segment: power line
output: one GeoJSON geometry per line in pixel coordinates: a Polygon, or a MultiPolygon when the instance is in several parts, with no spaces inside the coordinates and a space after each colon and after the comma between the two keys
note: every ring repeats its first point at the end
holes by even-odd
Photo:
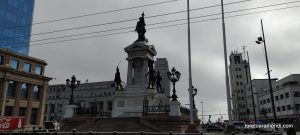
{"type": "Polygon", "coordinates": [[[23,25],[15,26],[8,26],[5,28],[1,28],[0,30],[7,29],[22,27],[35,25],[39,24],[43,24],[47,23],[60,21],[73,19],[80,18],[84,17],[97,15],[109,13],[121,11],[132,9],[140,8],[145,7],[157,5],[173,2],[178,1],[179,0],[168,0],[170,1],[166,1],[155,3],[149,4],[138,6],[131,7],[120,9],[113,10],[100,12],[93,13],[82,15],[77,16],[69,17],[58,19],[51,20],[45,21],[34,23],[27,24],[23,25]]]}
{"type": "MultiPolygon", "coordinates": [[[[50,42],[43,43],[30,45],[31,46],[35,46],[48,44],[62,42],[77,40],[92,38],[97,37],[101,37],[115,35],[129,33],[133,32],[131,31],[126,31],[124,32],[115,33],[100,35],[87,37],[72,39],[66,40],[62,40],[58,41],[50,42]]],[[[300,5],[296,5],[298,6],[293,6],[281,8],[274,9],[261,11],[254,12],[242,14],[230,16],[224,17],[226,18],[230,18],[242,16],[254,14],[266,12],[276,11],[281,10],[293,8],[300,7],[300,5]]],[[[162,28],[172,27],[187,24],[185,23],[179,23],[181,24],[177,24],[171,25],[157,27],[147,29],[149,30],[152,30],[162,28]]],[[[203,20],[191,22],[192,23],[206,22],[209,21],[221,19],[220,16],[219,18],[215,18],[203,20]]]]}
{"type": "MultiPolygon", "coordinates": [[[[48,38],[44,39],[40,39],[32,41],[29,41],[32,42],[45,41],[47,40],[58,39],[62,38],[73,37],[77,36],[93,34],[98,33],[108,32],[120,30],[132,29],[135,27],[124,27],[122,28],[112,29],[99,31],[93,32],[84,33],[69,35],[57,37],[48,38]]],[[[226,14],[231,13],[241,12],[244,11],[257,9],[270,7],[282,5],[286,4],[290,4],[291,2],[287,2],[288,3],[283,3],[268,5],[256,7],[243,9],[230,11],[225,12],[226,14]]],[[[154,25],[167,23],[180,21],[185,20],[187,19],[185,18],[183,19],[179,19],[162,22],[154,23],[147,25],[149,26],[154,25]]],[[[221,14],[222,13],[215,13],[213,14],[203,15],[201,16],[193,17],[190,19],[194,19],[206,17],[213,16],[221,14]]],[[[30,42],[28,41],[26,42],[20,42],[12,44],[8,44],[11,45],[20,44],[24,43],[28,43],[30,42]]],[[[294,2],[292,2],[292,3],[296,3],[294,2]]],[[[299,0],[298,2],[300,2],[299,0]]]]}
{"type": "MultiPolygon", "coordinates": [[[[70,28],[57,30],[53,31],[44,32],[32,34],[20,36],[13,37],[0,39],[1,40],[5,40],[17,38],[28,37],[39,35],[49,34],[51,33],[55,33],[59,32],[72,30],[79,29],[87,28],[92,27],[108,25],[112,24],[121,23],[132,21],[138,20],[135,17],[134,19],[130,19],[118,21],[110,22],[106,23],[102,23],[98,24],[90,25],[83,26],[70,28]]],[[[186,12],[186,10],[181,10],[183,11],[179,11],[167,13],[163,14],[155,15],[147,17],[145,18],[151,18],[164,16],[169,15],[181,13],[186,12]]],[[[198,10],[211,8],[221,6],[219,5],[214,5],[212,6],[202,7],[200,8],[192,9],[189,11],[193,11],[198,10]]],[[[228,5],[240,3],[244,2],[253,1],[251,0],[241,0],[243,1],[238,1],[224,4],[224,5],[228,5]]]]}

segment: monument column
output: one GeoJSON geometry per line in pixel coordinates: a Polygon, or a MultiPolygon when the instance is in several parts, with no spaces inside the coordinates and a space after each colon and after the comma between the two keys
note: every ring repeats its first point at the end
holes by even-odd
{"type": "Polygon", "coordinates": [[[149,73],[147,77],[146,75],[148,72],[148,58],[147,57],[143,57],[143,66],[144,64],[143,69],[144,76],[143,83],[143,87],[147,87],[149,76],[150,75],[149,73]]]}
{"type": "Polygon", "coordinates": [[[132,84],[132,59],[131,58],[127,58],[128,63],[127,76],[127,84],[130,85],[132,84]]]}

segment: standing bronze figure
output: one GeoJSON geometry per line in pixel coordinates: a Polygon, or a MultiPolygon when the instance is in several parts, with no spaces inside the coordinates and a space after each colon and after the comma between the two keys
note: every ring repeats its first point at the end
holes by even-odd
{"type": "Polygon", "coordinates": [[[155,78],[156,80],[156,84],[157,92],[159,93],[163,93],[162,86],[161,87],[162,77],[160,76],[160,72],[158,71],[155,78]],[[159,89],[160,89],[160,90],[159,91],[159,89]]]}
{"type": "Polygon", "coordinates": [[[123,90],[123,88],[121,84],[121,79],[120,75],[119,68],[117,67],[115,75],[115,77],[114,81],[116,85],[116,90],[119,90],[119,86],[120,86],[120,90],[123,90]]]}
{"type": "Polygon", "coordinates": [[[144,11],[142,14],[142,17],[140,17],[138,22],[137,23],[135,31],[138,33],[138,39],[135,41],[144,41],[148,42],[148,41],[145,37],[146,30],[145,26],[146,26],[144,19],[144,11]]]}
{"type": "Polygon", "coordinates": [[[148,81],[149,79],[148,85],[147,89],[148,88],[154,89],[155,81],[155,76],[156,72],[154,71],[153,66],[154,61],[150,60],[148,62],[148,66],[149,70],[147,74],[145,75],[150,77],[149,78],[148,81]]]}

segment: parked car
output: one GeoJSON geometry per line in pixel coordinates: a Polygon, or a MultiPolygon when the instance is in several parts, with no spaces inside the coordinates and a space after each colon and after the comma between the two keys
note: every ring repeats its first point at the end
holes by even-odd
{"type": "Polygon", "coordinates": [[[220,126],[214,124],[210,124],[212,125],[208,125],[206,128],[207,133],[208,132],[213,131],[223,131],[223,128],[220,126]]]}

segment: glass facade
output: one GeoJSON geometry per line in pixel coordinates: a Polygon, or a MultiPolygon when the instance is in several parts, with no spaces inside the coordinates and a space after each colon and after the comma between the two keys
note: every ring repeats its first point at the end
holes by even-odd
{"type": "Polygon", "coordinates": [[[32,21],[34,6],[34,0],[0,0],[0,48],[5,48],[18,53],[28,55],[29,51],[29,46],[30,36],[28,36],[31,32],[31,25],[32,21]]]}

